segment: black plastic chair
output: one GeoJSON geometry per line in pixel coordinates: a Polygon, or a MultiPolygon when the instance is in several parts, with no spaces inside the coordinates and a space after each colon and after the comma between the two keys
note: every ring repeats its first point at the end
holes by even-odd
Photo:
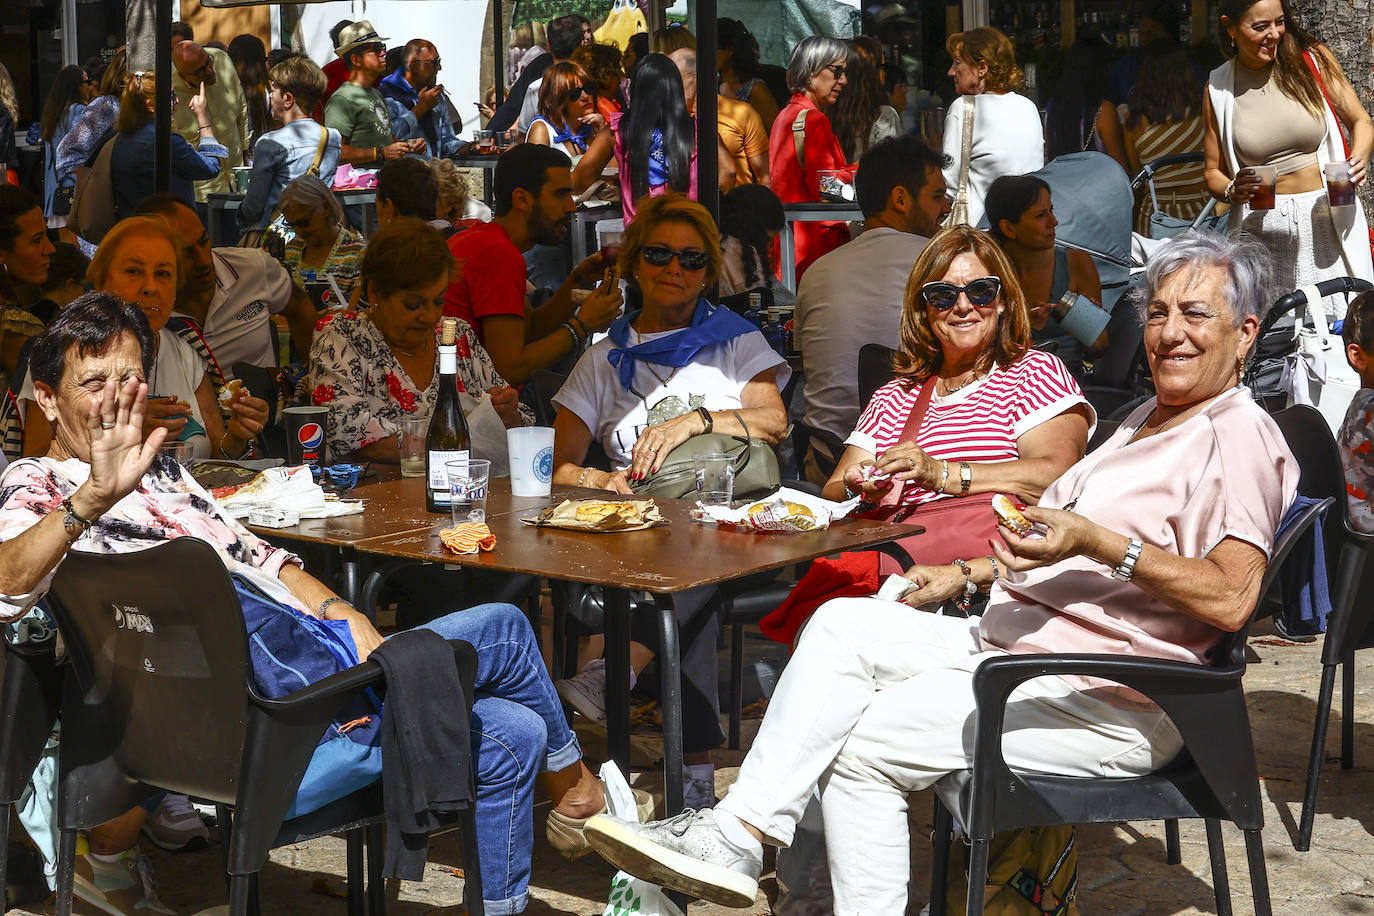
{"type": "Polygon", "coordinates": [[[799,479],[804,479],[806,457],[809,453],[813,455],[818,469],[828,478],[834,471],[845,449],[843,441],[831,432],[809,425],[799,419],[792,424],[791,442],[799,479]]]}
{"type": "Polygon", "coordinates": [[[1110,416],[1123,405],[1143,394],[1151,394],[1152,388],[1145,381],[1145,348],[1143,338],[1143,326],[1134,304],[1123,299],[1116,303],[1107,326],[1108,342],[1106,350],[1092,361],[1091,371],[1085,373],[1082,388],[1087,399],[1101,417],[1110,416]]]}
{"type": "Polygon", "coordinates": [[[860,404],[866,406],[871,400],[876,390],[896,377],[892,362],[896,350],[882,345],[869,343],[860,348],[858,359],[857,382],[860,404]]]}
{"type": "Polygon", "coordinates": [[[1273,414],[1301,467],[1300,492],[1308,496],[1333,497],[1336,507],[1329,515],[1324,529],[1327,564],[1332,586],[1332,606],[1322,649],[1322,670],[1303,806],[1294,848],[1299,851],[1309,850],[1337,666],[1342,674],[1341,769],[1353,768],[1354,688],[1354,652],[1360,649],[1374,647],[1374,608],[1366,602],[1357,605],[1357,599],[1373,537],[1351,529],[1341,458],[1335,439],[1321,414],[1311,407],[1298,405],[1273,414]]]}
{"type": "MultiPolygon", "coordinates": [[[[109,821],[161,788],[235,808],[224,859],[230,879],[230,914],[244,916],[255,897],[255,877],[273,847],[335,832],[348,832],[350,914],[361,913],[362,836],[368,831],[371,910],[379,916],[385,909],[377,827],[383,820],[380,786],[375,785],[283,824],[320,736],[345,703],[363,689],[384,687],[381,667],[368,661],[278,699],[263,698],[255,689],[249,666],[247,636],[237,596],[220,558],[207,543],[183,537],[142,552],[116,556],[70,551],[53,580],[49,600],[71,660],[62,703],[63,736],[60,754],[58,914],[70,914],[77,829],[109,821]]],[[[474,811],[470,808],[457,818],[464,833],[465,902],[469,913],[482,913],[474,811]]],[[[470,705],[477,655],[470,644],[454,641],[455,662],[470,705]]],[[[471,708],[454,713],[470,717],[471,708]]]]}
{"type": "MultiPolygon", "coordinates": [[[[982,916],[990,840],[997,831],[1033,826],[1166,819],[1167,861],[1180,863],[1177,818],[1205,818],[1218,914],[1230,914],[1230,898],[1219,820],[1230,820],[1244,831],[1256,916],[1271,913],[1261,835],[1263,808],[1242,680],[1249,620],[1239,631],[1226,635],[1212,652],[1212,666],[1102,654],[1001,656],[984,661],[973,674],[976,708],[973,769],[952,773],[935,784],[935,854],[932,868],[931,915],[944,916],[952,818],[965,826],[970,842],[968,916],[982,916]],[[1168,715],[1183,737],[1184,749],[1168,766],[1147,775],[1121,778],[1094,778],[1014,773],[1001,754],[1006,701],[1020,684],[1041,676],[1092,676],[1121,684],[1148,696],[1168,715]]],[[[1299,537],[1324,516],[1333,501],[1327,498],[1309,507],[1277,540],[1259,594],[1264,596],[1299,537]]]]}

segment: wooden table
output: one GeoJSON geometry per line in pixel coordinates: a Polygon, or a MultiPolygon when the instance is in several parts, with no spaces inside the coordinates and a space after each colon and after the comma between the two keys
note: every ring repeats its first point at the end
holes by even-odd
{"type": "Polygon", "coordinates": [[[658,617],[664,725],[665,777],[668,813],[681,809],[682,719],[677,622],[671,602],[672,594],[701,586],[712,585],[843,551],[854,550],[921,533],[920,527],[856,519],[842,521],[825,530],[796,535],[761,535],[692,522],[688,514],[693,503],[683,500],[656,500],[669,525],[636,532],[602,533],[536,528],[521,522],[547,505],[557,505],[568,493],[526,502],[497,494],[495,486],[488,502],[488,524],[498,540],[495,551],[457,557],[444,549],[437,534],[448,522],[432,522],[429,526],[361,540],[353,545],[358,552],[387,558],[389,562],[439,562],[606,587],[606,651],[607,687],[608,730],[608,742],[612,758],[627,772],[629,759],[629,653],[630,591],[641,590],[652,593],[658,617]]]}

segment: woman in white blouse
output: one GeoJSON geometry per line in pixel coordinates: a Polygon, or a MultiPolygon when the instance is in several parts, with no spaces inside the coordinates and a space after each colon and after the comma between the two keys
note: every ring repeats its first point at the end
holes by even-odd
{"type": "Polygon", "coordinates": [[[970,225],[977,226],[984,215],[984,197],[993,180],[1002,175],[1030,173],[1044,166],[1044,140],[1039,112],[1034,102],[1014,91],[1022,86],[1022,73],[1015,63],[1014,50],[1007,36],[994,28],[982,27],[950,35],[945,45],[953,60],[949,73],[960,96],[950,107],[945,121],[943,148],[948,164],[942,172],[951,197],[957,194],[963,156],[963,123],[966,106],[973,105],[975,112],[967,182],[970,225]]]}

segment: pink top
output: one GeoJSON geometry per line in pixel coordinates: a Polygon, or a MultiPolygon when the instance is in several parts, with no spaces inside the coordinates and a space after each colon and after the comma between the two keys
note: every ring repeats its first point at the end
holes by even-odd
{"type": "MultiPolygon", "coordinates": [[[[222,509],[179,464],[161,456],[156,458],[138,486],[99,519],[92,530],[73,544],[71,550],[105,554],[136,552],[179,537],[195,537],[208,543],[218,553],[229,572],[242,575],[279,602],[316,617],[315,611],[304,606],[277,578],[285,564],[302,565],[298,557],[255,536],[222,509]]],[[[89,478],[90,466],[76,458],[60,461],[44,457],[22,459],[10,465],[0,477],[0,542],[17,537],[52,511],[62,512],[61,502],[89,478]]],[[[27,595],[0,595],[0,621],[14,620],[26,613],[49,589],[51,572],[27,595]]]]}
{"type": "MultiPolygon", "coordinates": [[[[1072,467],[1044,493],[1039,505],[1058,509],[1077,499],[1074,510],[1107,528],[1186,558],[1202,558],[1227,537],[1238,538],[1269,554],[1282,517],[1297,492],[1299,469],[1277,426],[1253,401],[1248,389],[1237,386],[1176,427],[1137,442],[1126,444],[1156,406],[1153,399],[1134,411],[1107,442],[1072,467]]],[[[1082,556],[997,581],[979,629],[984,644],[1013,653],[1108,653],[1206,664],[1221,632],[1152,597],[1135,584],[1114,579],[1109,568],[1082,556]]]]}
{"type": "MultiPolygon", "coordinates": [[[[984,379],[944,396],[933,396],[916,435],[916,443],[931,456],[949,461],[994,462],[1019,459],[1017,439],[1026,432],[1080,404],[1088,410],[1091,424],[1095,424],[1094,412],[1059,357],[1037,350],[1030,350],[1006,368],[995,366],[984,379]]],[[[876,456],[896,445],[920,394],[920,385],[908,386],[898,379],[878,389],[860,417],[855,430],[845,443],[876,456]]],[[[913,506],[950,497],[911,484],[895,501],[902,505],[913,506]]]]}
{"type": "MultiPolygon", "coordinates": [[[[608,120],[614,142],[614,157],[619,169],[619,179],[621,190],[621,201],[624,226],[630,225],[636,214],[636,202],[632,198],[632,183],[620,127],[626,112],[616,112],[608,120]]],[[[698,183],[697,152],[694,144],[689,164],[690,175],[687,195],[692,200],[698,200],[698,183]]],[[[655,185],[650,183],[648,197],[661,196],[669,190],[669,186],[665,183],[655,185]]]]}

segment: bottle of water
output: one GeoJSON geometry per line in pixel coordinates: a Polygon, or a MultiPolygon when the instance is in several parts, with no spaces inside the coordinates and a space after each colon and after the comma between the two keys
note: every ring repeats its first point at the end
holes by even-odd
{"type": "Polygon", "coordinates": [[[768,309],[764,316],[762,331],[770,346],[781,355],[786,355],[785,346],[785,334],[776,309],[768,309]]]}

